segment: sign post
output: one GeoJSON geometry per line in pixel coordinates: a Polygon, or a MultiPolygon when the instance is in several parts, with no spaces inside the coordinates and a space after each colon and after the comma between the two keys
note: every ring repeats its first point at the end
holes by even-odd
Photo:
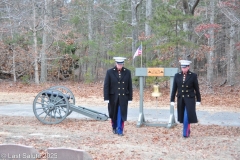
{"type": "Polygon", "coordinates": [[[167,124],[155,124],[147,123],[145,120],[143,106],[143,85],[143,78],[147,76],[169,76],[170,78],[170,96],[171,94],[173,81],[174,75],[178,72],[178,68],[136,68],[135,71],[135,75],[139,77],[140,100],[139,115],[137,125],[137,127],[139,127],[144,124],[145,125],[159,127],[165,127],[170,128],[176,125],[176,123],[174,113],[174,106],[170,105],[170,115],[169,120],[167,124]]]}

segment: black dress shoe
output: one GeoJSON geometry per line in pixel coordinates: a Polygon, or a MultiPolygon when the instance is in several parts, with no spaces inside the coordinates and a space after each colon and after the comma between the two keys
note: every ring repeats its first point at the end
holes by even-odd
{"type": "Polygon", "coordinates": [[[113,131],[113,134],[117,134],[116,129],[111,130],[113,131]]]}
{"type": "Polygon", "coordinates": [[[190,137],[190,129],[188,132],[188,136],[184,136],[183,134],[183,138],[186,138],[190,137]]]}

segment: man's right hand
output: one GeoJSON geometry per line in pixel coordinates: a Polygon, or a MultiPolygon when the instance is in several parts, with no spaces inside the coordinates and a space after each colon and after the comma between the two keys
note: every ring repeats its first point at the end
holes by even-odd
{"type": "Polygon", "coordinates": [[[175,102],[170,102],[170,105],[174,106],[175,102]]]}
{"type": "Polygon", "coordinates": [[[109,100],[104,100],[104,102],[109,103],[109,100]]]}

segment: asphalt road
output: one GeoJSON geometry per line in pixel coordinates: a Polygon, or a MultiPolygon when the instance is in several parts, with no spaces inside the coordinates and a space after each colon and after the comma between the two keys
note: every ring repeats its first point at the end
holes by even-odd
{"type": "MultiPolygon", "coordinates": [[[[216,125],[229,126],[240,126],[240,113],[238,112],[219,112],[201,111],[197,111],[197,115],[199,122],[199,124],[208,125],[212,125],[212,124],[216,125]]],[[[0,115],[15,116],[35,116],[33,112],[32,105],[28,104],[0,104],[0,115]]],[[[165,123],[165,121],[167,125],[170,114],[170,110],[166,109],[156,109],[144,108],[144,115],[145,121],[150,122],[159,123],[157,122],[165,123]]],[[[136,121],[136,125],[139,117],[139,108],[129,108],[128,113],[128,121],[136,121]]],[[[81,106],[95,111],[108,115],[108,112],[106,107],[93,107],[81,106]]],[[[75,112],[73,112],[66,118],[75,118],[79,119],[84,118],[82,119],[90,118],[75,112]]],[[[175,119],[176,117],[176,109],[175,112],[175,119]]]]}

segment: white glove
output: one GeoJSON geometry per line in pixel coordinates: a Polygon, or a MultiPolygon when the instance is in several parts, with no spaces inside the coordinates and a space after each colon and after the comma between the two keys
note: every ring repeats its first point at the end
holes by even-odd
{"type": "Polygon", "coordinates": [[[132,101],[128,101],[128,103],[132,103],[132,101]]]}
{"type": "Polygon", "coordinates": [[[171,102],[170,105],[174,106],[175,102],[171,102]]]}
{"type": "Polygon", "coordinates": [[[200,102],[196,102],[196,105],[200,105],[201,103],[200,102]]]}
{"type": "Polygon", "coordinates": [[[105,100],[104,102],[109,103],[109,100],[105,100]]]}

